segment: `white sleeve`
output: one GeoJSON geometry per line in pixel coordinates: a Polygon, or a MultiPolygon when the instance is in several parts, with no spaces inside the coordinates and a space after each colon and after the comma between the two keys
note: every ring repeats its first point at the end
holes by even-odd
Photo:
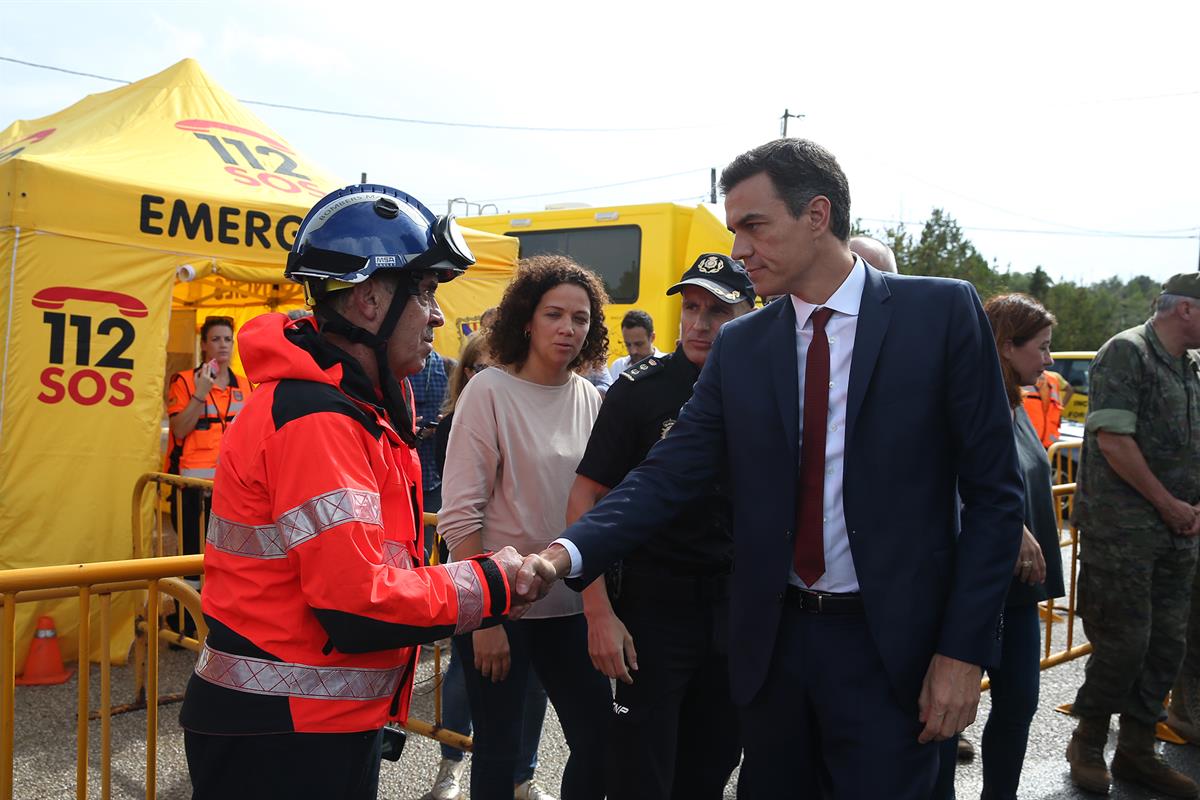
{"type": "Polygon", "coordinates": [[[562,546],[568,552],[570,559],[570,570],[568,574],[562,577],[571,578],[577,578],[582,572],[582,557],[580,552],[574,543],[567,539],[559,538],[550,543],[562,546]]]}

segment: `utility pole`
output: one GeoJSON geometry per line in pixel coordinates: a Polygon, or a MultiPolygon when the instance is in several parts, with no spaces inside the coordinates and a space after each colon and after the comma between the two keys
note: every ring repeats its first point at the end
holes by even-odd
{"type": "Polygon", "coordinates": [[[717,203],[717,174],[715,168],[710,168],[710,203],[715,204],[717,203]]]}
{"type": "Polygon", "coordinates": [[[789,118],[803,119],[806,115],[802,114],[791,114],[788,109],[786,109],[781,117],[781,136],[785,138],[787,137],[788,122],[789,118]]]}

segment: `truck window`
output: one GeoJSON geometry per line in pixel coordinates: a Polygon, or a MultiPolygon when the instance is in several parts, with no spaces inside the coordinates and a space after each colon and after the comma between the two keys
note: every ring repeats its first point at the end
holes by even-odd
{"type": "Polygon", "coordinates": [[[539,255],[556,254],[566,255],[599,275],[614,303],[626,304],[635,302],[638,297],[641,243],[641,228],[635,225],[593,228],[511,232],[507,234],[519,238],[521,258],[539,255]]]}
{"type": "Polygon", "coordinates": [[[1088,394],[1091,359],[1069,358],[1055,360],[1051,368],[1063,376],[1076,390],[1084,395],[1088,394]]]}

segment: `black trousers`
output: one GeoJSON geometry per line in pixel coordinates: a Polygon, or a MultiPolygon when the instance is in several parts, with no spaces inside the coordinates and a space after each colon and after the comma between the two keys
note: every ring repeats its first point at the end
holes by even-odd
{"type": "Polygon", "coordinates": [[[296,800],[300,798],[320,798],[324,800],[375,800],[377,796],[382,730],[364,732],[323,734],[299,733],[225,736],[185,731],[185,749],[193,790],[192,800],[229,800],[233,798],[254,798],[258,800],[296,800]]]}
{"type": "Polygon", "coordinates": [[[607,797],[634,800],[719,800],[741,753],[737,712],[730,697],[726,636],[728,612],[725,578],[699,579],[626,572],[615,610],[633,638],[639,667],[631,685],[618,681],[609,728],[606,770],[607,797]]]}

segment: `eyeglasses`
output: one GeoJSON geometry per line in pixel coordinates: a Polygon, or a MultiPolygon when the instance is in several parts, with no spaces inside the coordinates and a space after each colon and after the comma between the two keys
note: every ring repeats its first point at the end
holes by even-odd
{"type": "Polygon", "coordinates": [[[408,288],[409,295],[416,299],[420,305],[427,309],[432,307],[437,303],[436,294],[438,283],[435,282],[427,288],[422,288],[423,279],[419,276],[413,275],[408,288]]]}

